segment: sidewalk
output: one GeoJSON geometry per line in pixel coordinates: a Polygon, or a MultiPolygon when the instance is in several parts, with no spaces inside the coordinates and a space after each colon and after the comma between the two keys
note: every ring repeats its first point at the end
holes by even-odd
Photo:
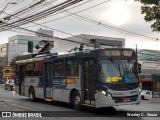
{"type": "Polygon", "coordinates": [[[153,103],[160,103],[160,98],[153,98],[148,100],[150,101],[148,102],[153,103]]]}

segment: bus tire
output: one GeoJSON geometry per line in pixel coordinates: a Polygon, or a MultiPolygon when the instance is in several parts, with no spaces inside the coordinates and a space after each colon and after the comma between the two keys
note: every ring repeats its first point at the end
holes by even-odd
{"type": "Polygon", "coordinates": [[[73,94],[72,101],[73,108],[77,110],[82,110],[81,99],[80,94],[78,92],[74,92],[73,94]]]}
{"type": "Polygon", "coordinates": [[[34,88],[30,88],[29,91],[29,98],[31,101],[35,101],[36,100],[34,88]]]}

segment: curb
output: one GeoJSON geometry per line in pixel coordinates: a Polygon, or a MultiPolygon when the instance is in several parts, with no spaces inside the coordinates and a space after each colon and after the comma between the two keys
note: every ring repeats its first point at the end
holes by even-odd
{"type": "Polygon", "coordinates": [[[152,98],[154,99],[149,99],[149,102],[152,103],[160,103],[160,98],[152,98]]]}

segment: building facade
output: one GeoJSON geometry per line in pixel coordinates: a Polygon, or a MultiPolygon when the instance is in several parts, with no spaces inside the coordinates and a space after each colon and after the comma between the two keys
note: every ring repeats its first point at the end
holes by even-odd
{"type": "Polygon", "coordinates": [[[74,48],[76,47],[79,48],[80,46],[80,44],[84,44],[84,49],[91,49],[108,47],[125,47],[125,39],[123,38],[108,37],[104,36],[100,36],[84,34],[80,34],[80,35],[73,36],[62,39],[55,39],[54,37],[54,47],[53,49],[56,53],[57,51],[60,52],[65,52],[69,51],[74,48]]]}
{"type": "Polygon", "coordinates": [[[150,50],[138,50],[138,59],[140,64],[141,62],[142,68],[142,73],[140,73],[139,77],[142,84],[142,89],[145,90],[149,90],[157,92],[160,92],[160,51],[150,50]]]}
{"type": "Polygon", "coordinates": [[[37,34],[34,36],[18,35],[13,36],[9,38],[8,43],[2,44],[0,46],[0,78],[4,77],[3,76],[3,75],[2,71],[3,67],[11,65],[10,64],[11,60],[15,57],[19,55],[22,55],[31,54],[27,52],[28,50],[28,41],[32,41],[33,43],[33,53],[36,53],[40,50],[38,50],[34,47],[37,45],[44,46],[46,40],[53,41],[53,39],[49,37],[44,36],[43,34],[46,34],[48,36],[53,36],[53,31],[51,31],[39,29],[37,32],[40,33],[42,33],[42,36],[41,34],[37,34]]]}

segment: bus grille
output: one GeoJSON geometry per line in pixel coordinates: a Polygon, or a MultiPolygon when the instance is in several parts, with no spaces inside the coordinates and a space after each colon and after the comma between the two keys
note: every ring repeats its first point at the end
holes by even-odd
{"type": "Polygon", "coordinates": [[[126,102],[133,102],[137,100],[138,96],[139,95],[134,95],[134,96],[120,97],[113,97],[113,100],[115,100],[115,103],[124,103],[124,101],[127,97],[128,100],[129,98],[129,101],[125,101],[126,102]]]}
{"type": "Polygon", "coordinates": [[[132,90],[138,88],[139,84],[140,83],[124,83],[120,84],[107,84],[107,87],[112,90],[121,91],[128,90],[132,90]]]}

